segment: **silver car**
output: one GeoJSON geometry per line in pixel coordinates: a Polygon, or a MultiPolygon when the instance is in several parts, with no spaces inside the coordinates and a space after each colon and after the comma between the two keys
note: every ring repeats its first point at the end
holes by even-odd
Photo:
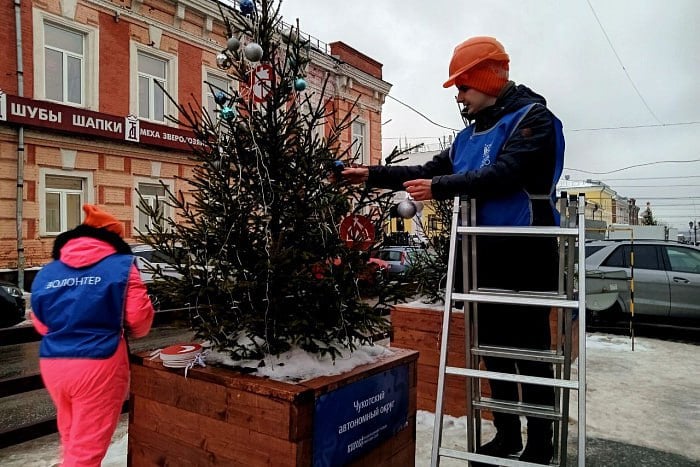
{"type": "Polygon", "coordinates": [[[382,247],[372,256],[388,263],[387,264],[387,273],[391,275],[400,274],[405,274],[411,263],[419,248],[411,246],[393,246],[389,247],[382,247]]]}
{"type": "MultiPolygon", "coordinates": [[[[700,319],[700,248],[683,244],[658,240],[644,240],[628,241],[606,240],[585,243],[587,277],[597,274],[610,275],[624,271],[628,282],[633,279],[634,301],[634,309],[635,315],[659,317],[700,319]]],[[[630,286],[619,287],[620,292],[617,298],[608,309],[603,311],[630,313],[630,286]]]]}

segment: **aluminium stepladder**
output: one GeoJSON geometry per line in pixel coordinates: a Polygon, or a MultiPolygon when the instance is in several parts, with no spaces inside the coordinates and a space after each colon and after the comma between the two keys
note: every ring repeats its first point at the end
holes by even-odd
{"type": "Polygon", "coordinates": [[[585,387],[586,375],[585,360],[585,252],[583,246],[585,239],[585,200],[583,195],[568,197],[564,192],[560,200],[561,225],[557,227],[476,227],[476,203],[458,197],[454,199],[442,332],[431,459],[431,467],[439,467],[441,457],[481,462],[485,464],[522,467],[541,465],[510,458],[492,457],[474,453],[481,439],[481,410],[488,410],[546,418],[554,420],[554,456],[552,465],[565,466],[567,453],[569,396],[570,389],[578,391],[578,467],[585,466],[585,387]],[[481,289],[476,287],[476,247],[477,237],[486,235],[509,236],[542,236],[559,238],[559,273],[558,290],[550,292],[520,292],[496,289],[481,289]],[[478,318],[478,303],[492,303],[547,306],[557,309],[556,347],[551,351],[544,351],[479,345],[476,322],[478,318]],[[447,374],[466,377],[467,452],[442,447],[443,401],[447,374]],[[480,378],[548,386],[555,389],[555,405],[551,407],[481,398],[480,378]],[[479,358],[486,355],[521,360],[533,360],[553,363],[554,379],[479,370],[479,358]],[[450,320],[455,302],[464,302],[466,368],[447,366],[450,320]],[[576,379],[571,379],[571,352],[573,315],[577,310],[579,319],[578,369],[576,379]],[[463,274],[463,293],[453,292],[457,259],[462,260],[463,274]],[[461,252],[457,251],[461,242],[461,252]]]}

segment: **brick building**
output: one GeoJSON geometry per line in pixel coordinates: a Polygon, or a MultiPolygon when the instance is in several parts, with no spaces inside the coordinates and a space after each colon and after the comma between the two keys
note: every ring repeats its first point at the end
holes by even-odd
{"type": "MultiPolygon", "coordinates": [[[[0,21],[0,52],[3,56],[0,77],[0,271],[38,267],[49,260],[54,236],[82,222],[82,203],[94,203],[107,209],[125,223],[129,242],[147,219],[139,218],[137,189],[154,203],[163,190],[160,181],[176,190],[188,190],[175,176],[188,176],[193,166],[187,155],[192,135],[166,119],[168,115],[177,116],[177,108],[164,97],[158,82],[181,104],[201,102],[207,112],[215,112],[215,105],[205,80],[221,87],[235,85],[216,65],[215,56],[226,45],[225,29],[216,3],[209,0],[27,0],[19,2],[5,2],[0,21]]],[[[381,156],[381,109],[391,85],[382,80],[382,65],[341,42],[326,44],[311,38],[312,47],[306,92],[319,94],[326,75],[331,77],[324,97],[342,115],[358,102],[352,112],[357,119],[340,139],[344,147],[351,145],[365,163],[379,163],[381,156]]]]}

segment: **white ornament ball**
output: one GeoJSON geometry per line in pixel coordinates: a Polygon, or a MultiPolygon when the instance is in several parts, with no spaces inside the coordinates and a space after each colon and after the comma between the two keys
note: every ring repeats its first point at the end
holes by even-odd
{"type": "Polygon", "coordinates": [[[255,42],[251,42],[245,46],[244,50],[244,54],[247,59],[252,62],[257,62],[261,60],[263,56],[263,50],[261,46],[255,42]]]}
{"type": "Polygon", "coordinates": [[[402,218],[407,219],[413,218],[417,212],[417,208],[415,202],[407,199],[399,203],[397,207],[397,212],[402,218]]]}
{"type": "Polygon", "coordinates": [[[221,53],[216,56],[216,60],[217,66],[221,69],[226,69],[230,67],[231,66],[231,62],[227,55],[223,53],[221,53]]]}

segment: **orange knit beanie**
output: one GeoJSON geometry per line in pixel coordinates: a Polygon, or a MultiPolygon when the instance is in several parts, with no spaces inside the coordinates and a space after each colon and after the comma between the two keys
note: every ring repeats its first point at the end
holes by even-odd
{"type": "Polygon", "coordinates": [[[110,214],[94,205],[86,204],[82,206],[86,216],[83,224],[96,228],[103,228],[117,234],[122,238],[124,235],[124,228],[123,224],[110,214]]]}
{"type": "Polygon", "coordinates": [[[488,60],[478,64],[455,78],[455,86],[466,86],[477,90],[491,96],[498,96],[508,81],[508,62],[488,60]]]}

